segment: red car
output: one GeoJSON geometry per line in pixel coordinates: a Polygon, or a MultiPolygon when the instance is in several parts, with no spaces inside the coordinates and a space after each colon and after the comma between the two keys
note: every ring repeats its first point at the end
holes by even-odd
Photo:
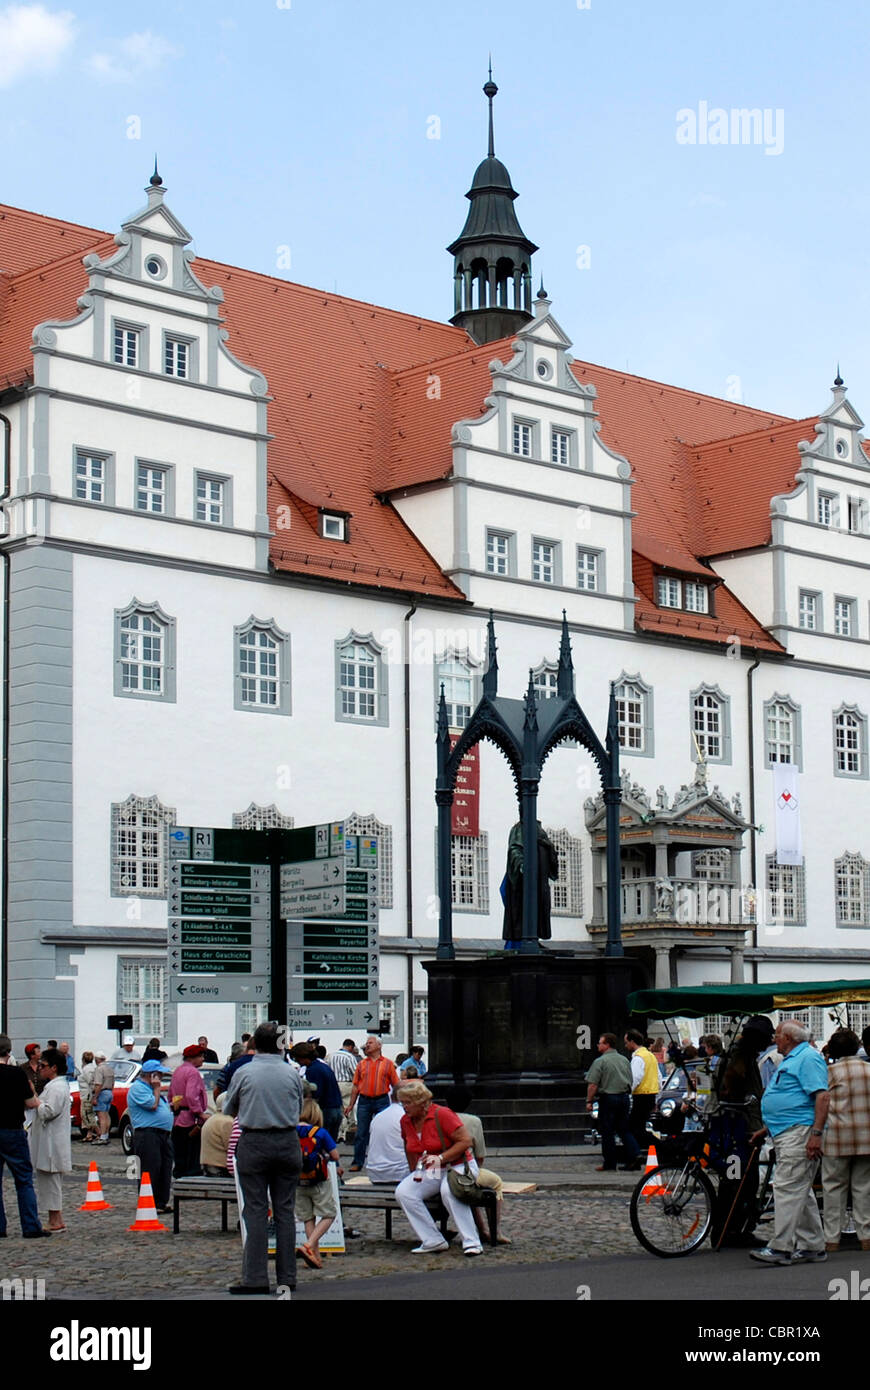
{"type": "MultiPolygon", "coordinates": [[[[110,1113],[110,1127],[113,1131],[118,1127],[121,1117],[127,1109],[127,1094],[129,1087],[141,1072],[141,1062],[127,1058],[110,1062],[114,1070],[114,1083],[112,1103],[110,1113]]],[[[71,1108],[71,1127],[81,1129],[81,1100],[78,1080],[72,1080],[70,1084],[71,1108]]]]}

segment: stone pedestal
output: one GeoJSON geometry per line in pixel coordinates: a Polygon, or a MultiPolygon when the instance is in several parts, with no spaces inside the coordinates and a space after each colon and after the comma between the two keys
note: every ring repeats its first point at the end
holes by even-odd
{"type": "Polygon", "coordinates": [[[427,1084],[440,1099],[449,1085],[464,1084],[473,1090],[472,1110],[481,1116],[490,1142],[501,1145],[555,1145],[581,1142],[588,1128],[584,1107],[586,1087],[583,1075],[597,1054],[597,1039],[604,1030],[620,1036],[630,1023],[626,1007],[626,994],[650,984],[643,966],[633,958],[588,959],[550,954],[527,956],[507,952],[497,957],[469,960],[424,962],[429,978],[429,1027],[427,1084]]]}

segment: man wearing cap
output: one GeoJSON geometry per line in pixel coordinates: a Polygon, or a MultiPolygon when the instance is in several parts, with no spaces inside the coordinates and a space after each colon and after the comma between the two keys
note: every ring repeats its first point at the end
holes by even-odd
{"type": "Polygon", "coordinates": [[[149,1060],[143,1064],[141,1073],[129,1088],[127,1099],[130,1118],[133,1129],[133,1151],[140,1161],[140,1174],[146,1171],[150,1176],[157,1211],[169,1210],[173,1157],[172,1131],[173,1127],[173,1116],[166,1098],[161,1093],[162,1078],[170,1074],[158,1060],[149,1060]]]}
{"type": "Polygon", "coordinates": [[[135,1036],[127,1034],[123,1038],[122,1045],[117,1048],[111,1055],[109,1061],[121,1061],[128,1060],[137,1061],[141,1060],[141,1053],[135,1046],[135,1036]]]}
{"type": "Polygon", "coordinates": [[[20,1064],[21,1069],[35,1090],[36,1095],[40,1094],[46,1083],[41,1072],[39,1064],[41,1056],[41,1046],[36,1043],[30,1043],[25,1048],[26,1061],[20,1064]]]}
{"type": "Polygon", "coordinates": [[[278,1048],[278,1031],[275,1024],[263,1023],[254,1032],[256,1056],[235,1072],[224,1100],[223,1114],[237,1117],[242,1131],[234,1155],[243,1243],[242,1280],[228,1291],[234,1295],[269,1294],[267,1227],[268,1199],[270,1195],[276,1230],[276,1272],[278,1285],[293,1290],[296,1286],[294,1198],[303,1160],[297,1131],[303,1099],[303,1085],[296,1067],[287,1065],[278,1048]]]}
{"type": "Polygon", "coordinates": [[[191,1044],[183,1049],[183,1063],[172,1073],[170,1085],[170,1105],[174,1115],[172,1140],[175,1162],[173,1175],[177,1178],[200,1175],[199,1154],[201,1127],[208,1115],[208,1103],[205,1085],[200,1074],[204,1059],[201,1044],[191,1044]]]}

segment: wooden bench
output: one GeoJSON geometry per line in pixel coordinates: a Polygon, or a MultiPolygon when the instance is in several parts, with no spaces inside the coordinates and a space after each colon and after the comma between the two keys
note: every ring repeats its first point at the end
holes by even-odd
{"type": "MultiPolygon", "coordinates": [[[[341,1210],[352,1208],[374,1210],[383,1210],[385,1218],[385,1239],[393,1239],[392,1228],[393,1213],[403,1211],[395,1195],[396,1184],[389,1183],[375,1184],[364,1187],[351,1183],[340,1187],[341,1210]]],[[[490,1245],[496,1245],[498,1206],[494,1190],[486,1190],[482,1205],[487,1219],[490,1245]]],[[[426,1203],[440,1227],[442,1236],[446,1238],[449,1215],[438,1194],[426,1203]]]]}
{"type": "MultiPolygon", "coordinates": [[[[228,1204],[237,1201],[236,1185],[232,1178],[202,1176],[175,1179],[172,1188],[173,1212],[173,1234],[180,1232],[180,1202],[185,1201],[221,1201],[221,1231],[228,1232],[228,1204]]],[[[395,1184],[386,1183],[361,1188],[353,1184],[340,1186],[339,1194],[342,1211],[350,1208],[374,1210],[383,1210],[385,1219],[385,1239],[393,1239],[392,1222],[394,1213],[402,1210],[395,1196],[395,1184]]],[[[494,1191],[486,1190],[483,1205],[487,1220],[490,1244],[495,1246],[497,1233],[497,1201],[494,1191]]],[[[446,1238],[449,1214],[437,1194],[427,1203],[440,1227],[442,1235],[446,1238]]]]}
{"type": "Polygon", "coordinates": [[[228,1204],[237,1202],[237,1193],[234,1180],[229,1177],[201,1176],[175,1179],[172,1186],[173,1214],[173,1233],[178,1235],[180,1228],[179,1220],[181,1201],[221,1201],[221,1231],[228,1232],[228,1204]]]}

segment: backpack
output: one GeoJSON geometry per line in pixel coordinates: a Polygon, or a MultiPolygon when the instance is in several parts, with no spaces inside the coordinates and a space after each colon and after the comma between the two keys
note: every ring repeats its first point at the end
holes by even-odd
{"type": "Polygon", "coordinates": [[[328,1174],[328,1161],[326,1155],[318,1145],[317,1130],[314,1126],[307,1126],[303,1124],[298,1126],[299,1141],[302,1152],[302,1168],[299,1181],[303,1184],[316,1184],[327,1180],[328,1174]],[[308,1133],[302,1133],[306,1128],[308,1133]]]}

